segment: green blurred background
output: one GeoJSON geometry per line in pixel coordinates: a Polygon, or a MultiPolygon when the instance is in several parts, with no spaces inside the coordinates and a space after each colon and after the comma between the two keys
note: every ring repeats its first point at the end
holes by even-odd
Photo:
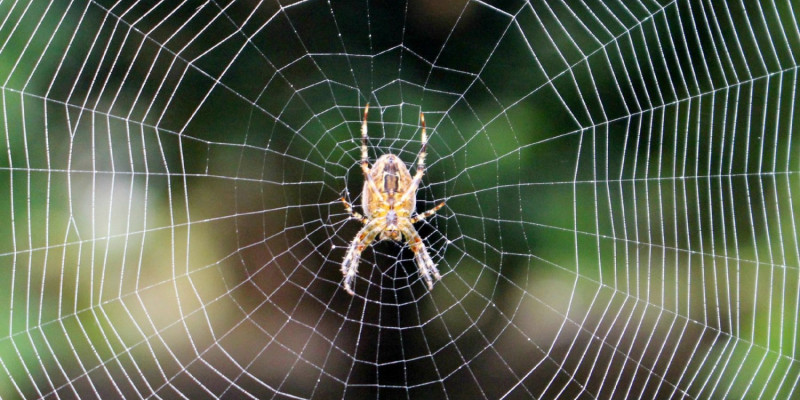
{"type": "Polygon", "coordinates": [[[800,168],[796,92],[800,36],[794,4],[677,1],[644,3],[476,2],[263,2],[246,1],[1,3],[2,153],[0,160],[0,375],[0,398],[274,397],[623,398],[790,398],[798,382],[800,168]],[[354,298],[341,289],[340,261],[360,224],[347,218],[339,197],[360,205],[360,117],[369,102],[370,159],[391,151],[411,165],[419,151],[419,113],[424,111],[430,134],[426,174],[418,194],[418,211],[446,200],[446,207],[418,228],[444,277],[430,293],[421,281],[407,246],[381,242],[364,251],[354,298]]]}

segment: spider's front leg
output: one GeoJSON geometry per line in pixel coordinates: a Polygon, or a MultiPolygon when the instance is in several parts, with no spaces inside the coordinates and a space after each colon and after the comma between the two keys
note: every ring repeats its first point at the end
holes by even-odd
{"type": "Polygon", "coordinates": [[[375,238],[381,229],[378,221],[372,220],[359,230],[349,247],[342,264],[341,271],[344,277],[344,281],[343,285],[346,292],[352,296],[355,294],[351,287],[357,273],[357,268],[360,260],[360,256],[363,251],[375,238]]]}
{"type": "Polygon", "coordinates": [[[415,261],[421,275],[425,280],[429,290],[432,290],[433,286],[433,280],[431,274],[437,281],[441,280],[441,276],[436,266],[433,262],[421,238],[414,227],[409,223],[404,229],[410,249],[414,252],[415,261]]]}

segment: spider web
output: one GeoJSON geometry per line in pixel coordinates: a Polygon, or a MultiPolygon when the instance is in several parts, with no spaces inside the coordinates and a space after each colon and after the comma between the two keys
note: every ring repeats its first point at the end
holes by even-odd
{"type": "Polygon", "coordinates": [[[800,329],[799,159],[797,86],[800,43],[796,6],[792,2],[696,1],[482,1],[406,2],[112,1],[0,2],[1,147],[0,182],[0,395],[4,398],[377,398],[790,398],[798,395],[800,329]],[[342,289],[341,259],[361,224],[349,218],[338,198],[346,195],[360,212],[360,116],[369,102],[369,157],[394,152],[411,167],[420,149],[419,113],[424,112],[430,137],[426,172],[416,198],[418,213],[446,200],[445,208],[416,226],[443,276],[429,292],[406,244],[380,241],[364,250],[352,297],[342,289]]]}

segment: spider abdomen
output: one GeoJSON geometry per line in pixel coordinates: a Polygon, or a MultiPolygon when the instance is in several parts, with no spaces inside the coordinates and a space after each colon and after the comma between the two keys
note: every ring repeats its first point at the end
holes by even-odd
{"type": "Polygon", "coordinates": [[[385,215],[390,210],[395,210],[402,215],[409,216],[415,208],[416,196],[404,196],[410,187],[413,179],[403,161],[394,154],[385,154],[378,158],[369,172],[369,179],[365,180],[362,195],[362,206],[365,212],[369,216],[385,215]],[[376,185],[377,191],[368,183],[370,179],[376,185]]]}

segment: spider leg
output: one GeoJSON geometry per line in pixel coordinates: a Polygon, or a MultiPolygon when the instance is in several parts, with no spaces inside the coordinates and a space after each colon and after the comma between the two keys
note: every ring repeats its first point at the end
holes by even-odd
{"type": "Polygon", "coordinates": [[[346,292],[352,296],[355,294],[351,287],[357,273],[357,269],[362,251],[370,244],[381,230],[377,221],[373,220],[359,230],[349,247],[342,264],[341,271],[344,277],[343,285],[346,292]]]}
{"type": "Polygon", "coordinates": [[[354,211],[353,212],[352,205],[345,199],[344,195],[340,200],[342,201],[346,210],[350,215],[352,218],[358,220],[364,224],[367,224],[370,220],[359,213],[354,211]]]}
{"type": "MultiPolygon", "coordinates": [[[[361,168],[366,180],[368,178],[370,170],[368,159],[368,149],[367,142],[368,144],[367,127],[367,118],[369,107],[369,102],[365,106],[361,128],[361,168]]],[[[375,186],[373,182],[373,186],[375,186]]]]}
{"type": "Polygon", "coordinates": [[[373,193],[381,194],[383,200],[385,201],[386,199],[385,195],[381,193],[375,182],[372,179],[370,175],[370,168],[368,160],[368,148],[367,121],[369,106],[369,102],[365,106],[361,128],[361,168],[364,176],[365,184],[369,186],[373,193]]]}
{"type": "Polygon", "coordinates": [[[427,154],[427,142],[428,140],[425,121],[423,113],[420,113],[420,119],[422,128],[421,131],[421,142],[422,144],[420,152],[418,156],[417,168],[411,184],[409,187],[415,192],[424,174],[425,165],[425,161],[427,154]]]}
{"type": "Polygon", "coordinates": [[[418,187],[424,174],[425,164],[425,159],[427,155],[427,144],[428,140],[425,121],[423,113],[420,113],[420,119],[422,128],[421,131],[421,138],[422,146],[418,156],[417,169],[412,181],[407,190],[403,195],[398,202],[401,203],[406,202],[413,195],[415,195],[418,187]]]}
{"type": "Polygon", "coordinates": [[[425,160],[427,153],[427,141],[428,141],[425,121],[423,113],[420,113],[420,119],[422,128],[421,131],[421,140],[422,146],[418,157],[417,174],[421,176],[424,170],[425,164],[425,160]]]}
{"type": "Polygon", "coordinates": [[[441,276],[436,266],[433,262],[423,242],[415,228],[409,224],[405,227],[404,232],[408,240],[409,246],[414,253],[415,261],[421,276],[425,279],[428,289],[432,291],[433,285],[433,280],[431,274],[437,281],[441,280],[441,276]]]}
{"type": "Polygon", "coordinates": [[[369,103],[366,103],[364,110],[362,123],[361,130],[361,159],[362,169],[366,169],[365,174],[368,173],[368,150],[367,143],[368,139],[367,132],[367,118],[369,106],[369,103]]]}
{"type": "Polygon", "coordinates": [[[445,202],[442,202],[437,205],[431,209],[421,214],[419,214],[415,216],[410,219],[412,224],[423,220],[429,217],[434,214],[441,208],[445,205],[445,202]]]}

